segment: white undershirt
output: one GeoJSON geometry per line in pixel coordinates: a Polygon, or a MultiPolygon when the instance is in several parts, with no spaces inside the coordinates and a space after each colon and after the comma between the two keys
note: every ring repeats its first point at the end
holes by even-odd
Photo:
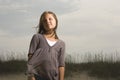
{"type": "Polygon", "coordinates": [[[49,45],[52,46],[58,41],[51,41],[47,39],[46,39],[49,45]]]}

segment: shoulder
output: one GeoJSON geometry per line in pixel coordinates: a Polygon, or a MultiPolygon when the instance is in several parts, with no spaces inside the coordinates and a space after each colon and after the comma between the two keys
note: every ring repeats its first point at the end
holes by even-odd
{"type": "Polygon", "coordinates": [[[35,33],[37,34],[33,34],[32,39],[32,40],[36,40],[34,41],[38,40],[37,41],[40,40],[41,40],[42,36],[42,34],[35,33]]]}
{"type": "Polygon", "coordinates": [[[42,34],[37,33],[32,35],[34,36],[32,37],[38,38],[42,36],[42,34]]]}
{"type": "Polygon", "coordinates": [[[63,47],[65,47],[65,42],[63,40],[59,39],[60,45],[63,47]]]}

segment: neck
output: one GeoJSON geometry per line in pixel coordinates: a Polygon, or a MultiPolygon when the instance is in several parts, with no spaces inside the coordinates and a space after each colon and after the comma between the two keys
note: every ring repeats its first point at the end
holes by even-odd
{"type": "Polygon", "coordinates": [[[52,32],[48,32],[44,34],[47,38],[55,38],[55,35],[53,31],[52,32]]]}
{"type": "Polygon", "coordinates": [[[52,29],[48,29],[50,30],[46,30],[45,33],[46,34],[50,35],[48,34],[54,34],[54,30],[52,29]]]}

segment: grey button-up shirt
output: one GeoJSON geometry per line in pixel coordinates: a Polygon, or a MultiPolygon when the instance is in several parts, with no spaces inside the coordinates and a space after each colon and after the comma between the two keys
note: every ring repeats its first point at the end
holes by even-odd
{"type": "Polygon", "coordinates": [[[27,53],[32,54],[33,54],[32,58],[28,61],[27,66],[28,66],[28,70],[27,71],[28,75],[31,75],[36,74],[41,76],[42,77],[47,79],[48,80],[58,80],[59,76],[59,72],[58,68],[63,66],[64,68],[65,64],[65,60],[64,56],[65,50],[65,43],[61,40],[60,39],[52,46],[49,45],[45,37],[41,34],[34,34],[31,40],[29,48],[29,52],[27,53]]]}

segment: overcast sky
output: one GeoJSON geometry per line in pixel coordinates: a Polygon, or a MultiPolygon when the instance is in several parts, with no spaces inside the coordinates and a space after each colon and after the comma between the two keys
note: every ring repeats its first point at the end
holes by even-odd
{"type": "Polygon", "coordinates": [[[0,49],[3,50],[11,50],[28,51],[29,44],[32,36],[37,32],[34,31],[36,31],[34,27],[38,25],[40,15],[41,15],[43,11],[49,10],[54,12],[57,15],[59,22],[58,34],[61,39],[65,41],[66,45],[66,51],[67,53],[85,51],[103,50],[104,51],[113,51],[117,50],[120,51],[120,4],[119,6],[120,0],[0,0],[0,49]]]}

